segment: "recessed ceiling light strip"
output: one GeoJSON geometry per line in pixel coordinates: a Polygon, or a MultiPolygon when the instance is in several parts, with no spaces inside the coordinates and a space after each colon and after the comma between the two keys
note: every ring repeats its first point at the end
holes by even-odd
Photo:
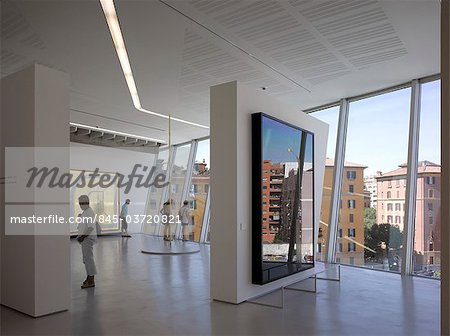
{"type": "Polygon", "coordinates": [[[70,111],[73,111],[77,113],[85,114],[91,116],[100,118],[114,121],[129,125],[136,126],[149,129],[150,130],[154,131],[167,132],[167,129],[144,125],[135,122],[129,121],[125,121],[121,119],[116,118],[97,114],[84,111],[77,109],[75,109],[71,108],[70,111]]]}
{"type": "MultiPolygon", "coordinates": [[[[123,72],[134,106],[139,111],[163,118],[168,119],[168,115],[155,112],[148,110],[142,107],[139,97],[136,85],[132,71],[124,41],[121,31],[117,14],[115,8],[113,0],[100,0],[101,6],[105,16],[108,26],[123,72]]],[[[172,118],[172,120],[198,127],[208,129],[210,127],[178,118],[172,118]]]]}
{"type": "Polygon", "coordinates": [[[70,122],[70,125],[76,127],[87,129],[100,132],[104,132],[112,134],[118,135],[135,138],[150,141],[166,144],[166,141],[158,139],[146,137],[138,135],[122,132],[117,131],[99,127],[82,124],[78,123],[70,122]]]}

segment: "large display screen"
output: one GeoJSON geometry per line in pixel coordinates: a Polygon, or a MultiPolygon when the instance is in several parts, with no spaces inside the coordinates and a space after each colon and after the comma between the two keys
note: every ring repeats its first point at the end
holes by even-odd
{"type": "Polygon", "coordinates": [[[254,113],[252,119],[252,282],[261,285],[310,268],[314,267],[314,135],[310,132],[262,113],[254,113]]]}

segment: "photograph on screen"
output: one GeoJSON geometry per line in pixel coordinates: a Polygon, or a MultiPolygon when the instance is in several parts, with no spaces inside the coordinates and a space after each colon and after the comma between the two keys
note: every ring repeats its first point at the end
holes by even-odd
{"type": "Polygon", "coordinates": [[[257,239],[256,244],[261,244],[260,255],[254,257],[254,262],[260,263],[261,274],[256,282],[265,283],[314,267],[314,256],[313,191],[314,172],[313,155],[314,137],[312,133],[261,113],[254,120],[258,125],[259,131],[260,146],[254,146],[253,150],[258,152],[259,162],[254,162],[254,167],[259,169],[260,182],[256,184],[260,194],[256,202],[260,202],[260,206],[255,208],[259,212],[253,219],[253,237],[257,239]]]}

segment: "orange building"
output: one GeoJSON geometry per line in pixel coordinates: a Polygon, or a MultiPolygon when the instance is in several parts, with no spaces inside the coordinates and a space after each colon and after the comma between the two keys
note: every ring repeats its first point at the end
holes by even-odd
{"type": "Polygon", "coordinates": [[[284,164],[274,164],[269,160],[263,160],[262,189],[262,204],[263,216],[262,214],[263,221],[262,226],[263,242],[272,243],[274,242],[275,236],[279,230],[281,219],[281,204],[282,188],[284,176],[284,164]]]}
{"type": "MultiPolygon", "coordinates": [[[[336,262],[354,265],[364,265],[364,211],[366,194],[364,190],[364,170],[367,166],[349,162],[345,162],[344,167],[342,187],[342,193],[340,203],[340,211],[338,233],[336,251],[336,262]]],[[[334,160],[327,158],[325,169],[321,214],[319,233],[317,260],[324,260],[326,251],[325,246],[327,235],[330,211],[331,193],[333,182],[334,160]]]]}
{"type": "Polygon", "coordinates": [[[191,235],[191,239],[195,241],[199,241],[201,233],[204,213],[205,211],[207,195],[209,190],[210,180],[210,173],[205,162],[200,163],[196,162],[194,165],[191,188],[190,193],[190,198],[192,203],[193,213],[193,226],[191,235]]]}

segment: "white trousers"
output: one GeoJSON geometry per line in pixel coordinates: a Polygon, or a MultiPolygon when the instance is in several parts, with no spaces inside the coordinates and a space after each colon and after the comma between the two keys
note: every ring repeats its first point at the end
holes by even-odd
{"type": "Polygon", "coordinates": [[[81,244],[83,262],[85,266],[87,275],[89,276],[93,276],[97,274],[93,251],[93,246],[95,243],[92,239],[86,238],[85,238],[81,244]]]}

